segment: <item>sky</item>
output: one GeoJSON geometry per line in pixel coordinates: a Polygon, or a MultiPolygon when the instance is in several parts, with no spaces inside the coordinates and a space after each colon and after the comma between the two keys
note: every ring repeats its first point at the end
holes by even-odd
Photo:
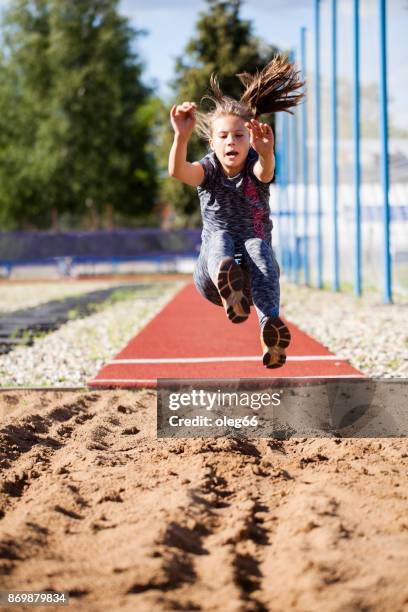
{"type": "MultiPolygon", "coordinates": [[[[150,34],[139,41],[138,47],[146,63],[146,76],[157,81],[162,95],[170,91],[165,84],[172,78],[176,56],[181,55],[187,42],[192,35],[200,11],[206,7],[205,0],[174,0],[170,2],[165,0],[121,0],[120,7],[123,14],[129,17],[134,25],[147,30],[150,34]]],[[[243,3],[241,13],[242,17],[253,21],[254,33],[269,42],[285,48],[295,44],[300,36],[300,25],[312,25],[310,7],[312,0],[248,0],[243,3]]]]}
{"type": "MultiPolygon", "coordinates": [[[[144,79],[147,83],[155,85],[158,93],[167,98],[171,93],[168,83],[173,76],[176,56],[181,55],[187,42],[194,33],[194,28],[200,12],[207,6],[205,0],[119,0],[120,12],[130,20],[133,26],[147,31],[147,35],[138,38],[136,48],[145,64],[144,79]]],[[[314,0],[243,0],[241,16],[252,21],[254,34],[285,50],[294,49],[299,59],[300,31],[302,26],[307,27],[307,70],[313,70],[314,58],[314,16],[313,12],[314,0]]],[[[404,122],[408,125],[405,115],[408,104],[408,39],[408,0],[387,0],[388,74],[389,95],[392,100],[392,110],[400,118],[398,123],[404,122]]],[[[379,64],[378,25],[378,0],[360,0],[361,60],[360,78],[363,83],[378,82],[379,64]]],[[[353,59],[352,50],[353,0],[337,0],[338,14],[338,74],[352,80],[353,59]]],[[[320,0],[321,12],[321,62],[322,76],[330,77],[330,34],[331,0],[320,0]]],[[[0,0],[0,8],[8,5],[11,0],[0,0]]]]}
{"type": "MultiPolygon", "coordinates": [[[[149,35],[139,39],[137,47],[145,63],[145,80],[156,85],[160,94],[166,98],[171,93],[168,83],[173,75],[176,56],[181,55],[187,42],[194,33],[194,27],[200,11],[206,7],[206,0],[120,0],[120,11],[129,18],[134,26],[147,30],[149,35]]],[[[244,0],[241,12],[243,18],[251,20],[255,34],[284,50],[291,49],[300,57],[300,30],[302,26],[307,28],[307,63],[309,71],[313,69],[314,59],[314,0],[244,0]]],[[[398,119],[397,123],[406,122],[405,114],[408,103],[408,72],[405,68],[408,64],[408,0],[387,0],[387,18],[389,94],[393,104],[392,109],[398,119]]],[[[360,47],[361,61],[360,76],[362,83],[378,82],[379,67],[378,0],[360,0],[360,47]]],[[[352,50],[353,36],[353,0],[337,0],[338,14],[338,75],[352,79],[353,59],[352,50]]],[[[330,77],[330,40],[331,0],[321,0],[321,62],[322,76],[330,77]]]]}

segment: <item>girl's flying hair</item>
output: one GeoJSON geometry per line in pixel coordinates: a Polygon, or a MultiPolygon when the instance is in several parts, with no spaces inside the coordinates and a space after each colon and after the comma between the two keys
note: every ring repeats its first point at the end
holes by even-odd
{"type": "Polygon", "coordinates": [[[205,113],[197,112],[197,131],[199,135],[208,140],[211,136],[212,126],[214,120],[221,116],[230,115],[236,115],[247,121],[253,118],[258,118],[260,115],[283,111],[293,114],[289,109],[299,104],[305,94],[299,90],[306,84],[299,79],[299,72],[291,62],[284,56],[275,56],[269,64],[253,75],[245,72],[236,75],[245,87],[244,91],[239,101],[223,94],[216,75],[212,74],[210,78],[210,87],[213,93],[202,98],[210,100],[215,106],[212,111],[205,113]]]}

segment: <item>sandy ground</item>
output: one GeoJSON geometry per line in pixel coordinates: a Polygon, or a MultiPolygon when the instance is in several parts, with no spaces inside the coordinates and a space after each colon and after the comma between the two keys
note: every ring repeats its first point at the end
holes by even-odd
{"type": "Polygon", "coordinates": [[[182,610],[231,611],[408,611],[408,442],[402,439],[384,440],[294,439],[288,441],[223,439],[157,440],[155,429],[156,399],[154,391],[122,392],[4,391],[0,394],[0,590],[69,590],[72,599],[69,609],[92,611],[143,611],[182,610]]]}

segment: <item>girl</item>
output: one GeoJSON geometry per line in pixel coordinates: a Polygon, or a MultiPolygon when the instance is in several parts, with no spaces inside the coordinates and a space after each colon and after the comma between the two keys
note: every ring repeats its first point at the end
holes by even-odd
{"type": "Polygon", "coordinates": [[[298,104],[303,96],[298,90],[303,86],[293,65],[278,55],[261,72],[254,75],[246,73],[237,75],[246,88],[239,101],[222,94],[216,77],[212,75],[210,82],[213,95],[207,96],[215,105],[210,113],[197,112],[194,101],[172,106],[170,116],[175,135],[169,158],[169,174],[189,185],[197,187],[201,208],[203,226],[201,250],[194,273],[194,281],[197,289],[205,298],[216,304],[224,306],[228,318],[234,323],[246,321],[250,311],[250,304],[254,304],[259,318],[264,365],[268,368],[278,368],[286,362],[285,350],[290,343],[290,332],[279,316],[279,269],[271,245],[272,222],[269,217],[269,187],[274,175],[275,166],[273,133],[269,125],[258,121],[260,115],[288,109],[298,104]],[[201,160],[190,163],[186,160],[188,139],[195,128],[209,142],[210,152],[201,160]]]}

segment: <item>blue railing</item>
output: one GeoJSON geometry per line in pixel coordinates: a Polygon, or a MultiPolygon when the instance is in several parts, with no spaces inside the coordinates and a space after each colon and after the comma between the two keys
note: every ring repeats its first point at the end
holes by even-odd
{"type": "Polygon", "coordinates": [[[115,273],[126,264],[152,264],[157,271],[177,271],[177,265],[182,260],[196,259],[201,243],[201,231],[192,229],[168,231],[157,229],[136,229],[134,230],[108,230],[88,232],[0,232],[0,264],[3,276],[11,276],[16,268],[35,267],[54,268],[56,273],[60,276],[74,275],[82,270],[92,274],[92,268],[106,264],[108,272],[115,273]]]}
{"type": "MultiPolygon", "coordinates": [[[[307,32],[306,27],[301,27],[299,50],[301,76],[308,85],[305,100],[292,118],[283,112],[276,115],[276,141],[277,175],[275,200],[272,204],[272,217],[279,217],[275,229],[275,242],[283,271],[289,279],[319,288],[330,285],[335,292],[351,283],[358,297],[365,288],[374,286],[382,290],[384,303],[392,302],[394,289],[408,291],[408,269],[406,264],[408,249],[408,139],[404,146],[395,149],[395,166],[398,170],[393,175],[394,184],[390,180],[390,166],[387,94],[387,0],[377,0],[379,55],[371,60],[377,65],[380,96],[379,134],[370,166],[362,164],[362,150],[366,140],[361,125],[365,118],[361,116],[361,95],[360,54],[362,17],[359,0],[353,0],[351,15],[347,19],[352,41],[350,69],[351,93],[349,99],[350,125],[341,124],[343,138],[339,138],[337,54],[337,0],[326,0],[329,10],[323,12],[327,23],[322,24],[321,0],[314,0],[314,29],[311,41],[312,72],[307,70],[308,61],[307,32]],[[331,55],[323,84],[321,74],[321,32],[325,32],[325,43],[330,38],[331,55]],[[322,140],[322,117],[330,117],[324,125],[326,137],[322,140]],[[322,88],[327,86],[330,93],[329,99],[322,97],[322,88]],[[369,195],[368,185],[377,193],[375,199],[369,195]],[[352,134],[346,141],[345,131],[352,134]]],[[[292,50],[290,57],[294,60],[296,50],[292,50]]]]}

